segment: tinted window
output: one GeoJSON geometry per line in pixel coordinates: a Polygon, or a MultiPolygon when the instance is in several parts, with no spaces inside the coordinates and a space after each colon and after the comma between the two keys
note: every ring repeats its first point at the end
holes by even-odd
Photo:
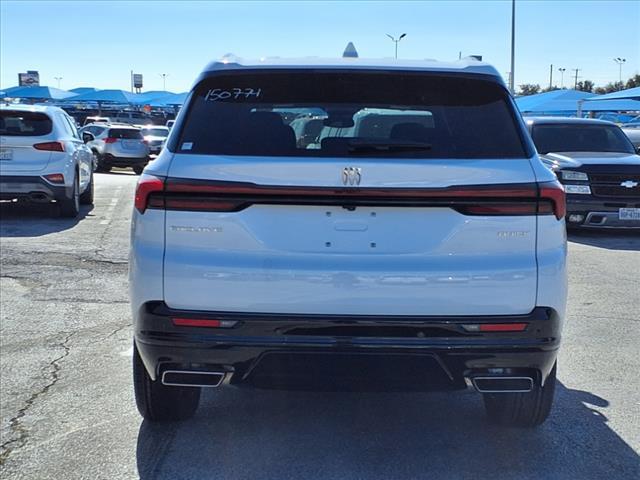
{"type": "Polygon", "coordinates": [[[334,156],[367,155],[389,157],[488,158],[528,157],[509,96],[503,87],[490,81],[466,77],[450,77],[424,74],[394,73],[270,72],[238,75],[218,75],[204,81],[196,88],[176,149],[183,153],[281,156],[286,155],[309,156],[334,156]],[[309,143],[309,137],[318,123],[308,131],[302,117],[322,120],[318,141],[309,143]]]}
{"type": "Polygon", "coordinates": [[[167,129],[159,128],[145,128],[141,130],[141,132],[143,136],[149,136],[166,137],[169,133],[167,129]]]}
{"type": "Polygon", "coordinates": [[[634,153],[633,146],[620,128],[612,125],[546,124],[542,124],[533,126],[532,137],[539,153],[560,152],[611,152],[634,153]]]}
{"type": "Polygon", "coordinates": [[[129,129],[110,129],[108,133],[108,138],[127,139],[140,139],[142,138],[141,134],[139,130],[129,129]]]}
{"type": "Polygon", "coordinates": [[[41,136],[48,135],[52,130],[52,121],[47,115],[42,113],[0,110],[0,135],[7,136],[41,136]]]}

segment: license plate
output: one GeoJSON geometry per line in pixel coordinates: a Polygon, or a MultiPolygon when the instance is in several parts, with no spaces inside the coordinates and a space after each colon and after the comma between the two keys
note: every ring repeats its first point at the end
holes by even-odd
{"type": "Polygon", "coordinates": [[[12,160],[13,152],[12,150],[8,149],[0,149],[0,160],[12,160]]]}
{"type": "Polygon", "coordinates": [[[640,221],[640,208],[619,208],[619,220],[625,220],[640,221]]]}
{"type": "Polygon", "coordinates": [[[137,147],[138,146],[138,142],[134,140],[124,140],[122,143],[124,148],[128,149],[132,149],[137,147]]]}

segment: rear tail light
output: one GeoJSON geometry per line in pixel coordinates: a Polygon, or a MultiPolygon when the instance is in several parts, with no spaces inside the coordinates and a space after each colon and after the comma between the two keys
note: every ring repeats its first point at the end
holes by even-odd
{"type": "MultiPolygon", "coordinates": [[[[449,207],[465,215],[500,216],[535,215],[555,215],[559,219],[564,217],[566,210],[564,192],[560,182],[520,184],[507,184],[437,188],[370,188],[258,185],[250,183],[207,180],[169,179],[156,189],[162,192],[149,200],[145,197],[137,208],[142,212],[147,208],[161,208],[169,210],[237,212],[255,204],[284,205],[330,205],[347,207],[370,206],[449,207]]],[[[140,188],[147,188],[141,179],[140,188]]]]}
{"type": "Polygon", "coordinates": [[[34,144],[33,147],[38,150],[45,151],[63,152],[65,151],[63,143],[55,141],[51,142],[46,142],[34,144]]]}
{"type": "Polygon", "coordinates": [[[114,143],[119,139],[111,137],[108,137],[104,139],[104,141],[106,144],[110,144],[114,143]]]}
{"type": "MultiPolygon", "coordinates": [[[[147,174],[144,174],[140,176],[137,184],[134,203],[135,207],[140,213],[144,213],[152,199],[152,194],[161,194],[164,189],[164,181],[162,178],[147,174]]],[[[161,198],[154,202],[156,207],[161,207],[165,204],[161,198]]]]}
{"type": "Polygon", "coordinates": [[[44,178],[51,183],[58,184],[63,184],[64,182],[64,175],[61,173],[55,173],[53,174],[45,175],[44,178]]]}
{"type": "Polygon", "coordinates": [[[551,182],[539,183],[539,203],[538,214],[554,214],[558,220],[564,218],[566,214],[566,200],[564,188],[558,180],[551,182]]]}

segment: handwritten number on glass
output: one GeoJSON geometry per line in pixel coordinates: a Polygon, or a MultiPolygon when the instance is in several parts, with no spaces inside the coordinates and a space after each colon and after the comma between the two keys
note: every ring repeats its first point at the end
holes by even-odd
{"type": "Polygon", "coordinates": [[[210,89],[205,96],[205,101],[209,101],[213,102],[218,101],[232,99],[234,100],[239,99],[248,99],[252,97],[257,98],[261,96],[261,89],[247,88],[233,88],[228,90],[218,89],[210,89]]]}

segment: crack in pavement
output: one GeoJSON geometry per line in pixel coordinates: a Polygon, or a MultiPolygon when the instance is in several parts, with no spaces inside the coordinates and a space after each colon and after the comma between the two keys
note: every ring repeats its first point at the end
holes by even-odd
{"type": "Polygon", "coordinates": [[[111,331],[111,332],[104,337],[98,340],[88,342],[88,345],[92,345],[96,344],[101,343],[116,335],[123,330],[128,327],[132,327],[132,323],[127,323],[125,324],[120,326],[111,331]]]}
{"type": "Polygon", "coordinates": [[[0,465],[4,464],[13,451],[26,445],[29,437],[29,431],[22,425],[21,421],[40,396],[46,394],[59,380],[59,373],[61,369],[60,362],[69,355],[70,351],[68,344],[71,338],[77,332],[67,333],[63,342],[55,345],[55,347],[63,348],[64,352],[59,356],[50,362],[47,367],[48,369],[52,368],[50,374],[50,378],[46,385],[34,393],[26,400],[24,405],[20,408],[15,416],[10,419],[9,424],[10,432],[18,435],[0,445],[0,465]]]}

